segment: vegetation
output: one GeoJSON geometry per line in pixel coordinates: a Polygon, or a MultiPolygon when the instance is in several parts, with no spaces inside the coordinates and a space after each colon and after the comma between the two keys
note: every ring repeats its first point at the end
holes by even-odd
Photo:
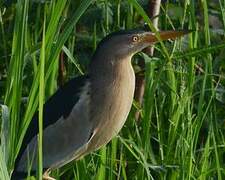
{"type": "MultiPolygon", "coordinates": [[[[134,68],[139,72],[138,61],[145,61],[144,73],[146,78],[145,92],[143,106],[135,102],[126,124],[118,136],[113,139],[108,145],[76,162],[70,164],[53,172],[52,175],[58,179],[74,179],[78,180],[89,179],[107,180],[120,179],[210,179],[225,180],[225,60],[225,45],[224,41],[225,21],[225,0],[179,0],[162,1],[159,19],[159,28],[163,30],[170,29],[192,29],[194,32],[176,41],[169,41],[156,45],[154,57],[150,57],[143,53],[136,55],[133,60],[134,68]],[[135,120],[135,111],[140,111],[141,116],[139,121],[135,120]]],[[[0,179],[8,180],[13,167],[16,156],[20,148],[23,137],[34,113],[39,109],[39,114],[42,114],[43,103],[56,91],[58,87],[73,76],[77,76],[87,72],[88,64],[99,40],[109,33],[121,29],[130,29],[143,26],[147,22],[152,30],[151,22],[143,9],[147,10],[148,0],[63,0],[35,0],[31,1],[23,0],[12,1],[6,0],[0,0],[0,85],[1,119],[0,172],[0,179]]],[[[40,157],[38,175],[42,174],[42,165],[40,157]]],[[[40,115],[39,123],[40,127],[40,136],[42,133],[42,119],[40,115]]],[[[41,137],[38,150],[41,155],[41,137]]]]}

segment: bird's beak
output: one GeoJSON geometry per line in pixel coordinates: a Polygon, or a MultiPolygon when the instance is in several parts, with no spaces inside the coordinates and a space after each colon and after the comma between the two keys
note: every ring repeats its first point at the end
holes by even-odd
{"type": "Polygon", "coordinates": [[[147,43],[153,43],[157,42],[161,40],[174,39],[178,37],[180,37],[191,32],[192,31],[186,30],[172,30],[168,31],[163,31],[159,32],[159,37],[157,37],[155,33],[151,33],[149,32],[148,34],[148,31],[145,35],[144,33],[143,41],[145,41],[147,43]]]}

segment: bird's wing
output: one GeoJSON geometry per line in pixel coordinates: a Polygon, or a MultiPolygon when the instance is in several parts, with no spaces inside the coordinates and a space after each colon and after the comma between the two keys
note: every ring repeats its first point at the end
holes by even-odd
{"type": "MultiPolygon", "coordinates": [[[[64,123],[59,121],[67,121],[67,119],[78,118],[80,117],[70,117],[78,114],[76,112],[70,113],[77,110],[76,106],[82,106],[84,100],[81,100],[82,91],[85,86],[87,86],[88,80],[88,76],[81,76],[83,77],[78,77],[71,80],[67,83],[61,88],[45,103],[44,108],[43,121],[44,137],[46,136],[48,139],[48,132],[46,130],[52,133],[58,134],[62,133],[62,137],[64,132],[51,132],[61,128],[60,124],[64,123]]],[[[15,165],[16,170],[19,165],[20,161],[25,152],[29,143],[30,145],[34,138],[37,137],[38,132],[38,111],[34,116],[28,128],[25,136],[18,156],[15,165]]],[[[89,129],[84,136],[86,137],[82,139],[87,139],[91,134],[89,129]]],[[[78,128],[84,128],[84,123],[77,119],[76,126],[79,122],[82,126],[78,128]]],[[[80,130],[76,127],[73,127],[73,131],[80,130]]],[[[53,139],[53,142],[57,143],[57,139],[53,139]]],[[[84,109],[82,113],[87,113],[84,109]]],[[[79,142],[80,144],[86,142],[79,142]]],[[[66,127],[62,127],[65,129],[66,131],[66,127]]],[[[72,143],[77,143],[75,142],[69,142],[72,143]]],[[[81,107],[82,109],[86,107],[81,107]]],[[[75,141],[76,139],[78,137],[75,137],[75,141]]]]}

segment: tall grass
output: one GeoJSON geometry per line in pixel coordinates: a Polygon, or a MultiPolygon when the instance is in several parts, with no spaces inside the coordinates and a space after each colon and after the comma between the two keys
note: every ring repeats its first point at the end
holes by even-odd
{"type": "MultiPolygon", "coordinates": [[[[204,0],[197,2],[193,0],[185,0],[181,2],[170,1],[162,5],[159,25],[162,29],[183,28],[195,30],[190,35],[172,42],[161,42],[156,45],[155,57],[149,57],[145,54],[141,53],[134,57],[134,68],[138,60],[144,60],[146,65],[144,72],[146,78],[145,93],[143,106],[135,102],[128,119],[120,134],[100,150],[89,155],[77,162],[73,162],[58,170],[51,172],[53,176],[59,179],[107,179],[111,180],[118,179],[215,179],[221,180],[225,178],[225,165],[224,156],[225,152],[224,101],[225,86],[224,77],[224,40],[225,21],[224,14],[225,2],[220,0],[218,4],[204,0]],[[209,25],[212,14],[220,19],[220,29],[215,29],[209,25]],[[138,109],[141,113],[140,121],[135,121],[135,113],[138,109]]],[[[42,111],[43,103],[56,91],[59,65],[59,59],[63,58],[67,70],[65,79],[85,73],[92,53],[100,39],[107,34],[120,28],[133,28],[141,25],[140,19],[147,23],[152,31],[155,31],[154,27],[143,9],[143,4],[135,0],[124,1],[118,0],[97,1],[87,0],[80,1],[60,0],[38,3],[22,0],[18,0],[14,10],[7,8],[6,11],[11,12],[13,16],[12,21],[6,21],[1,9],[1,38],[4,42],[0,46],[4,51],[0,51],[0,64],[1,72],[6,69],[7,75],[4,79],[0,75],[0,80],[5,86],[4,92],[0,96],[6,106],[2,106],[2,116],[0,158],[0,179],[8,179],[14,165],[15,158],[19,151],[23,137],[35,111],[39,110],[39,125],[40,131],[39,138],[39,178],[42,173],[42,137],[42,111]],[[13,25],[13,32],[7,36],[6,29],[13,25]],[[6,63],[6,57],[11,50],[11,59],[6,63]],[[97,16],[100,11],[102,16],[97,16]],[[8,108],[10,116],[7,115],[8,108]],[[59,55],[63,52],[63,56],[59,55]]]]}

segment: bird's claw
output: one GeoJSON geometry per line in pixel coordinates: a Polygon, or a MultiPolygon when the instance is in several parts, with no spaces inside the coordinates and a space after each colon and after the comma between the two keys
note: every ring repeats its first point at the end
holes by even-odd
{"type": "Polygon", "coordinates": [[[54,178],[49,176],[49,175],[51,172],[52,171],[48,170],[44,172],[46,173],[43,174],[43,180],[57,180],[54,178]]]}

